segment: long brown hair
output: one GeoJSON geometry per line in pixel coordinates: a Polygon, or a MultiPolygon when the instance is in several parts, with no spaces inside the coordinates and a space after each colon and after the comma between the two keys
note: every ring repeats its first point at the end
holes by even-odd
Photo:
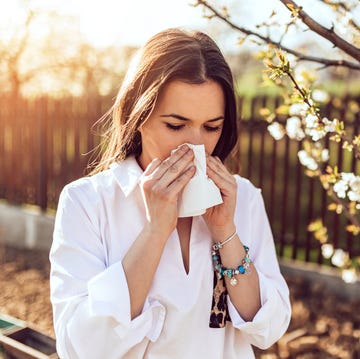
{"type": "Polygon", "coordinates": [[[141,152],[141,136],[138,130],[140,126],[149,116],[154,108],[159,93],[166,83],[175,79],[192,84],[201,84],[208,80],[212,80],[220,84],[223,90],[225,98],[225,119],[221,136],[214,150],[213,154],[224,160],[236,144],[237,138],[237,123],[236,106],[233,83],[232,73],[224,57],[215,42],[207,35],[198,31],[191,32],[174,28],[165,30],[155,35],[140,49],[125,78],[124,82],[110,111],[112,115],[110,124],[105,133],[105,140],[101,147],[105,150],[91,174],[95,174],[108,168],[111,163],[123,160],[131,155],[139,156],[141,152]]]}

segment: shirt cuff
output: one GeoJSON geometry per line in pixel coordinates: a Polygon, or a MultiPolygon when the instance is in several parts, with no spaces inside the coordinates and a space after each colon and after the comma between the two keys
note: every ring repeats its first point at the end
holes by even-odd
{"type": "Polygon", "coordinates": [[[279,300],[279,293],[277,293],[276,289],[269,286],[268,281],[260,272],[258,272],[259,280],[260,291],[261,307],[256,314],[252,321],[250,322],[245,321],[240,315],[235,307],[231,301],[229,295],[227,299],[228,303],[229,314],[234,327],[245,331],[249,334],[258,334],[260,332],[269,328],[269,322],[273,319],[276,312],[277,304],[279,300]]]}
{"type": "Polygon", "coordinates": [[[146,336],[150,341],[155,342],[158,338],[161,332],[165,319],[166,311],[164,306],[160,302],[147,299],[143,310],[141,314],[132,320],[126,329],[123,325],[119,325],[114,329],[121,339],[123,338],[131,332],[131,341],[135,343],[139,343],[146,336]]]}
{"type": "Polygon", "coordinates": [[[131,307],[129,291],[124,270],[121,262],[117,262],[109,267],[104,271],[90,280],[88,286],[90,314],[94,316],[112,317],[117,323],[115,330],[119,337],[123,338],[130,335],[133,343],[138,343],[146,336],[152,341],[156,341],[160,334],[164,323],[166,312],[165,307],[159,302],[150,298],[146,298],[142,313],[131,321],[131,307]]]}

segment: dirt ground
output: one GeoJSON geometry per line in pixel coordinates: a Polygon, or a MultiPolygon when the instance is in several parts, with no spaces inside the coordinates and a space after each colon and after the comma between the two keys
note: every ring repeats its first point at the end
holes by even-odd
{"type": "MultiPolygon", "coordinates": [[[[286,334],[274,345],[265,351],[255,349],[257,359],[289,358],[308,359],[360,359],[360,298],[355,302],[344,301],[328,293],[325,288],[317,284],[312,284],[300,277],[287,278],[290,289],[293,313],[290,326],[286,334]]],[[[1,285],[0,300],[0,313],[4,313],[27,321],[45,333],[53,335],[51,306],[49,300],[49,284],[48,277],[49,271],[48,252],[17,250],[0,245],[0,281],[1,285]]]]}

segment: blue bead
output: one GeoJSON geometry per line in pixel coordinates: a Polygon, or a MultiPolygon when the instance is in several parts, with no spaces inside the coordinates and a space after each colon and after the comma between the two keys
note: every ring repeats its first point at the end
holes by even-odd
{"type": "Polygon", "coordinates": [[[246,270],[245,269],[241,264],[238,268],[239,272],[242,274],[244,274],[246,270]]]}

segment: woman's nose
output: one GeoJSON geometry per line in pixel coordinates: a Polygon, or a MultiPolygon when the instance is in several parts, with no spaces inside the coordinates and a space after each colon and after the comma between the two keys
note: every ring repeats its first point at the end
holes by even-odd
{"type": "Polygon", "coordinates": [[[204,144],[204,140],[200,130],[193,130],[189,135],[187,139],[187,142],[193,144],[193,145],[197,145],[204,144]]]}

